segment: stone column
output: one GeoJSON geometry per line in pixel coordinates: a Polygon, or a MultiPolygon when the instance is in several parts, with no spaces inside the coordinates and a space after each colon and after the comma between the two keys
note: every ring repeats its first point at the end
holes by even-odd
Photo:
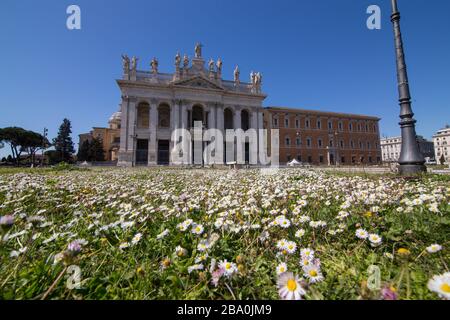
{"type": "MultiPolygon", "coordinates": [[[[241,117],[241,107],[237,106],[235,106],[234,111],[234,118],[233,116],[234,122],[234,128],[235,130],[240,129],[242,129],[241,124],[242,124],[241,117]]],[[[245,153],[244,146],[242,145],[237,145],[237,139],[235,144],[234,145],[234,161],[238,161],[239,160],[237,157],[237,151],[239,147],[240,149],[240,151],[244,158],[245,153]]]]}
{"type": "Polygon", "coordinates": [[[118,159],[118,166],[131,166],[131,158],[128,153],[129,128],[128,126],[129,122],[128,117],[129,119],[129,100],[128,96],[122,96],[121,113],[121,118],[120,141],[120,147],[118,159]]]}
{"type": "Polygon", "coordinates": [[[171,127],[172,131],[179,128],[180,126],[179,121],[180,123],[179,119],[180,111],[179,113],[181,101],[177,100],[173,100],[173,105],[171,109],[171,127]]]}
{"type": "MultiPolygon", "coordinates": [[[[258,164],[261,164],[260,158],[260,154],[264,151],[265,151],[264,155],[268,152],[265,150],[260,150],[268,146],[267,145],[267,140],[266,135],[263,135],[264,124],[263,119],[263,110],[261,109],[257,111],[257,121],[258,149],[258,164]]],[[[269,130],[268,127],[267,130],[269,130]]]]}
{"type": "Polygon", "coordinates": [[[223,140],[222,143],[223,143],[222,147],[223,157],[223,161],[225,164],[225,154],[226,150],[224,146],[225,146],[225,139],[224,120],[224,105],[222,104],[216,104],[215,110],[216,116],[216,123],[217,129],[221,131],[223,140]]]}
{"type": "Polygon", "coordinates": [[[170,143],[171,149],[170,158],[170,162],[172,165],[174,160],[177,155],[177,148],[176,148],[180,131],[180,113],[181,101],[176,99],[175,98],[172,102],[171,115],[171,139],[170,143]]]}
{"type": "MultiPolygon", "coordinates": [[[[182,101],[181,110],[181,126],[184,130],[188,130],[188,102],[184,100],[182,101]]],[[[187,138],[187,137],[183,136],[183,154],[188,154],[184,157],[187,161],[183,164],[191,164],[192,160],[191,154],[190,152],[192,139],[190,142],[187,138]]]]}
{"type": "Polygon", "coordinates": [[[121,119],[120,140],[120,152],[122,153],[127,151],[128,131],[128,97],[122,97],[121,110],[121,119]]]}
{"type": "Polygon", "coordinates": [[[234,118],[234,129],[238,129],[241,128],[241,108],[237,106],[234,109],[233,120],[234,118]]]}
{"type": "Polygon", "coordinates": [[[149,129],[150,133],[149,137],[148,158],[148,164],[149,166],[158,164],[157,163],[157,127],[158,117],[157,102],[156,98],[151,100],[149,115],[149,129]]]}
{"type": "MultiPolygon", "coordinates": [[[[136,100],[132,98],[129,99],[128,110],[128,123],[127,152],[131,152],[134,153],[135,151],[135,144],[136,136],[135,138],[136,120],[136,100]]],[[[134,165],[134,161],[132,161],[133,163],[134,165]]]]}
{"type": "Polygon", "coordinates": [[[216,109],[215,104],[211,103],[209,106],[208,121],[208,129],[215,129],[217,128],[216,121],[216,109]]]}
{"type": "Polygon", "coordinates": [[[256,109],[251,112],[250,127],[254,129],[258,129],[258,113],[256,110],[256,109]]]}
{"type": "Polygon", "coordinates": [[[217,129],[221,130],[223,134],[224,128],[224,105],[222,104],[217,104],[215,108],[216,110],[216,123],[217,129]]]}

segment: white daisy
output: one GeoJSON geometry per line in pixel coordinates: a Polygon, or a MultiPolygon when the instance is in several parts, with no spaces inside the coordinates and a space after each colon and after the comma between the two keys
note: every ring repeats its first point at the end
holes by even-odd
{"type": "Polygon", "coordinates": [[[337,219],[342,220],[349,216],[349,213],[345,211],[340,211],[337,216],[337,219]]]}
{"type": "Polygon", "coordinates": [[[288,252],[286,253],[293,254],[296,250],[297,246],[295,242],[291,241],[287,242],[285,249],[288,252]]]}
{"type": "Polygon", "coordinates": [[[188,267],[188,273],[190,273],[195,270],[202,270],[204,269],[204,265],[202,264],[195,264],[193,265],[188,267]]]}
{"type": "Polygon", "coordinates": [[[450,300],[450,272],[448,272],[441,275],[436,275],[431,279],[429,281],[427,286],[429,290],[435,292],[442,298],[447,299],[445,300],[450,300]]]}
{"type": "Polygon", "coordinates": [[[284,263],[280,263],[276,268],[277,275],[279,275],[283,273],[288,271],[287,264],[283,262],[284,263]]]}
{"type": "Polygon", "coordinates": [[[367,231],[361,228],[359,229],[357,229],[355,235],[356,233],[356,237],[358,237],[360,239],[367,239],[369,235],[367,231]]]}
{"type": "Polygon", "coordinates": [[[382,241],[382,240],[381,236],[380,236],[376,234],[369,234],[368,238],[371,244],[371,246],[375,247],[380,245],[382,241]]]}
{"type": "Polygon", "coordinates": [[[306,294],[306,291],[302,287],[299,281],[299,278],[291,272],[285,272],[279,276],[277,283],[278,287],[278,291],[281,298],[285,300],[301,300],[302,296],[306,294]]]}
{"type": "Polygon", "coordinates": [[[142,236],[142,234],[141,233],[137,233],[132,239],[131,242],[134,246],[135,245],[141,240],[142,236]]]}
{"type": "Polygon", "coordinates": [[[314,250],[313,250],[309,248],[305,248],[300,251],[300,252],[302,259],[306,259],[311,260],[314,258],[314,250]]]}
{"type": "Polygon", "coordinates": [[[305,232],[305,231],[304,229],[300,229],[296,231],[295,236],[295,237],[300,238],[304,236],[305,232]]]}
{"type": "Polygon", "coordinates": [[[200,224],[196,224],[192,229],[192,233],[193,233],[197,235],[201,235],[203,233],[204,229],[204,227],[200,224]]]}
{"type": "Polygon", "coordinates": [[[323,276],[320,270],[320,267],[312,263],[304,267],[303,268],[304,272],[304,276],[308,278],[312,284],[323,280],[323,276]]]}
{"type": "Polygon", "coordinates": [[[429,246],[425,249],[430,253],[435,253],[441,250],[442,250],[442,246],[438,244],[433,244],[429,246]]]}
{"type": "Polygon", "coordinates": [[[232,262],[228,262],[226,259],[219,262],[219,268],[221,268],[226,276],[230,277],[230,276],[238,270],[236,264],[232,262]]]}
{"type": "Polygon", "coordinates": [[[287,245],[288,241],[284,239],[282,239],[278,241],[276,245],[276,247],[280,250],[285,250],[287,245]]]}
{"type": "Polygon", "coordinates": [[[165,237],[169,234],[169,230],[167,229],[166,229],[164,231],[157,235],[156,239],[159,240],[160,240],[165,237]]]}

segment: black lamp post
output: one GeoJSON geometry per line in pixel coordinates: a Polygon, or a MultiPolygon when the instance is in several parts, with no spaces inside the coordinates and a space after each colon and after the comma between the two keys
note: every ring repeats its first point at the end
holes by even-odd
{"type": "Polygon", "coordinates": [[[396,56],[397,72],[399,96],[400,107],[400,116],[401,120],[399,124],[401,129],[402,142],[400,156],[398,161],[399,165],[399,173],[403,175],[418,174],[416,173],[426,172],[425,162],[424,158],[419,149],[416,137],[414,114],[411,107],[411,99],[408,81],[407,71],[404,54],[403,45],[400,27],[400,13],[399,13],[396,0],[392,0],[392,11],[391,20],[393,24],[395,40],[396,56]]]}

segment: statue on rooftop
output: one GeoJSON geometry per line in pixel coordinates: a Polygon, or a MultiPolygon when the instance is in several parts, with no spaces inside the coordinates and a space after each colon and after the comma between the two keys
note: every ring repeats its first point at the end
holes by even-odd
{"type": "Polygon", "coordinates": [[[262,75],[259,71],[256,75],[256,83],[258,87],[260,87],[262,83],[262,75]]]}
{"type": "Polygon", "coordinates": [[[128,74],[130,69],[130,60],[128,56],[126,55],[122,55],[122,59],[123,69],[124,74],[128,74]]]}
{"type": "Polygon", "coordinates": [[[131,67],[132,71],[136,71],[137,67],[137,65],[139,58],[133,56],[131,62],[131,67]]]}
{"type": "Polygon", "coordinates": [[[175,65],[177,69],[179,69],[181,62],[181,57],[178,51],[175,57],[175,65]]]}
{"type": "Polygon", "coordinates": [[[250,83],[253,85],[257,84],[256,83],[256,73],[252,71],[251,70],[250,77],[250,83]]]}
{"type": "Polygon", "coordinates": [[[201,58],[202,54],[202,45],[199,43],[197,43],[195,47],[195,58],[201,58]]]}
{"type": "Polygon", "coordinates": [[[150,66],[151,64],[152,72],[153,74],[157,74],[158,72],[158,61],[155,56],[152,60],[150,66]]]}
{"type": "Polygon", "coordinates": [[[234,70],[234,81],[236,85],[239,85],[240,81],[239,76],[240,78],[240,71],[238,66],[236,66],[234,70]]]}
{"type": "Polygon", "coordinates": [[[189,57],[185,54],[183,58],[183,67],[186,68],[189,66],[189,57]]]}
{"type": "Polygon", "coordinates": [[[216,68],[217,66],[217,72],[220,73],[221,73],[222,69],[222,60],[219,58],[217,61],[216,68]]]}
{"type": "Polygon", "coordinates": [[[208,64],[209,68],[209,72],[214,72],[214,60],[211,58],[208,64]]]}

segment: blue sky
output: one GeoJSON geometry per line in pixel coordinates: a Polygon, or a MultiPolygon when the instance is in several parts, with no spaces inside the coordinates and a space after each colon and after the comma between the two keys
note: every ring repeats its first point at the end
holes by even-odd
{"type": "MultiPolygon", "coordinates": [[[[78,134],[89,131],[92,126],[106,126],[109,116],[118,109],[120,93],[115,80],[121,76],[121,53],[140,57],[139,67],[148,71],[151,58],[157,56],[160,72],[172,72],[174,55],[179,51],[192,56],[195,42],[199,41],[204,44],[203,55],[205,59],[222,57],[224,78],[231,79],[235,64],[240,66],[242,79],[247,79],[251,70],[260,71],[264,74],[263,90],[269,94],[264,106],[271,105],[374,115],[381,117],[381,131],[383,135],[399,135],[396,74],[389,0],[277,0],[165,1],[47,0],[43,1],[1,0],[0,5],[0,37],[3,43],[0,55],[0,127],[15,125],[40,132],[45,127],[49,128],[49,138],[54,137],[63,118],[67,117],[72,121],[74,142],[78,142],[78,134]],[[366,9],[373,3],[382,8],[382,29],[371,31],[366,28],[366,9]],[[82,30],[69,31],[66,27],[66,9],[72,3],[81,7],[82,30]]],[[[406,54],[418,134],[430,138],[434,132],[450,122],[450,42],[448,38],[450,31],[450,0],[399,0],[406,54]]],[[[0,152],[3,156],[9,149],[4,148],[0,152]]]]}

